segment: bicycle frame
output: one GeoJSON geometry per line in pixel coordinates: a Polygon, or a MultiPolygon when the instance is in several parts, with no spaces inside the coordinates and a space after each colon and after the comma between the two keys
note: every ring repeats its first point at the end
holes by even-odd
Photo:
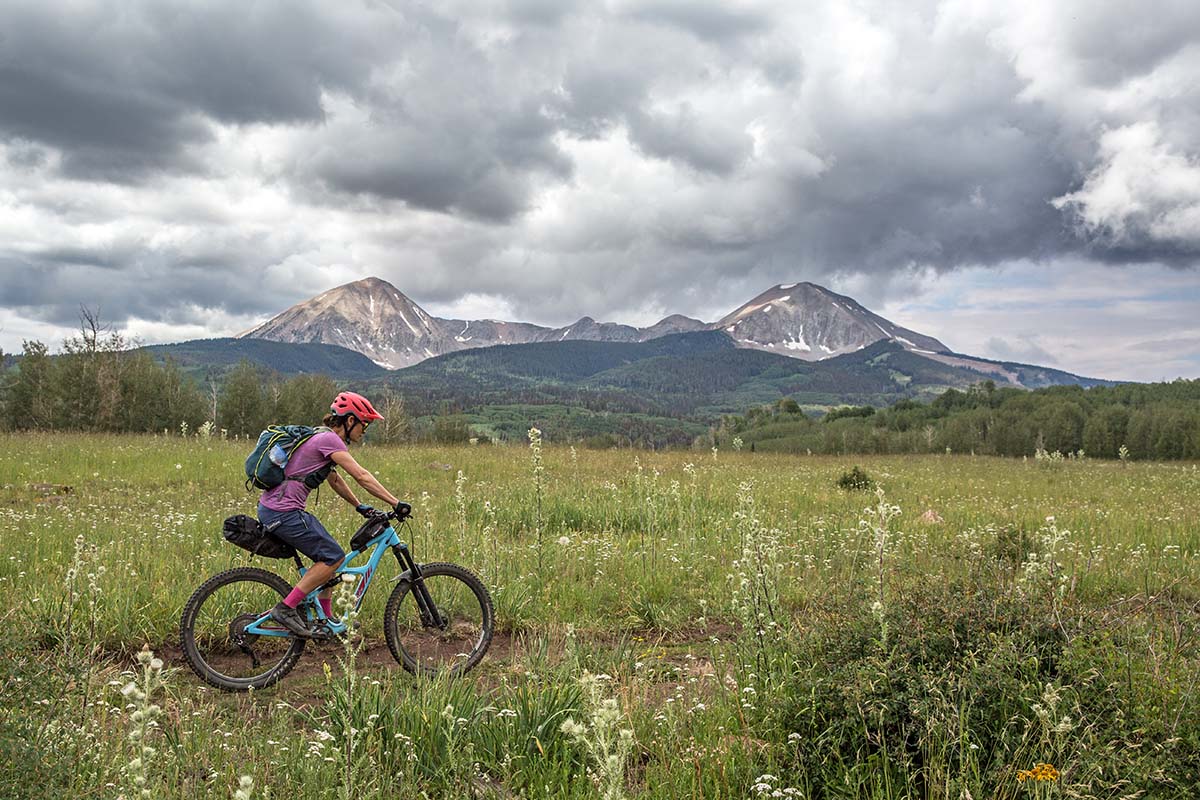
{"type": "MultiPolygon", "coordinates": [[[[385,551],[391,549],[403,571],[394,581],[417,581],[418,589],[414,594],[424,625],[440,626],[445,625],[419,579],[421,575],[419,567],[413,558],[407,544],[401,541],[394,527],[390,524],[367,542],[363,550],[350,550],[332,579],[308,594],[303,602],[309,609],[310,617],[332,634],[336,635],[344,633],[348,627],[345,621],[331,619],[316,601],[321,591],[342,582],[344,575],[357,576],[358,582],[354,591],[356,611],[360,607],[385,551]],[[373,549],[366,563],[361,566],[349,566],[355,558],[369,549],[373,549]]],[[[264,636],[287,637],[291,634],[270,621],[269,609],[244,628],[246,633],[264,636]]],[[[296,558],[297,565],[302,577],[307,571],[296,558]]]]}

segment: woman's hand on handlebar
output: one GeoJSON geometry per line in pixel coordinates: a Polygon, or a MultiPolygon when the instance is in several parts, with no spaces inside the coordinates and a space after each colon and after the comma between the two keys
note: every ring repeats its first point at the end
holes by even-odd
{"type": "Polygon", "coordinates": [[[411,516],[412,508],[410,504],[402,501],[396,504],[392,511],[383,511],[363,503],[356,505],[356,512],[367,519],[383,518],[388,519],[403,520],[411,516]]]}

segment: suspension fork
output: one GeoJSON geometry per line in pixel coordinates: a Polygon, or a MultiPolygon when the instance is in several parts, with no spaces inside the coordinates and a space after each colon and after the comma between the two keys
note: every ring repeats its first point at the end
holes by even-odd
{"type": "Polygon", "coordinates": [[[435,627],[442,630],[446,628],[448,621],[439,611],[430,595],[423,579],[420,567],[413,558],[407,544],[401,542],[390,547],[402,570],[409,572],[413,594],[423,627],[435,627]]]}

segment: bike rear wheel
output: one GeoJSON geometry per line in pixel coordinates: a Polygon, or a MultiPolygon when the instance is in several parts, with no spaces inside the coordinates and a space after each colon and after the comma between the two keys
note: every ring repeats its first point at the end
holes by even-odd
{"type": "Polygon", "coordinates": [[[305,640],[289,636],[258,635],[245,632],[245,627],[267,612],[291,590],[291,585],[280,576],[259,568],[243,567],[221,572],[204,582],[186,603],[181,618],[181,642],[185,660],[197,675],[211,685],[227,691],[241,691],[266,688],[283,678],[296,664],[304,649],[305,640]]]}
{"type": "Polygon", "coordinates": [[[420,675],[463,674],[478,664],[490,645],[493,634],[494,614],[490,596],[479,578],[463,567],[448,563],[434,563],[420,566],[421,577],[418,582],[403,580],[396,586],[388,600],[384,616],[385,636],[392,655],[409,672],[420,675]]]}

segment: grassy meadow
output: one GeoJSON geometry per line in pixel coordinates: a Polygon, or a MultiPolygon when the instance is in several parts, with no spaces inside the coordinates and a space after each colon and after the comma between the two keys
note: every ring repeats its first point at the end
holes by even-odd
{"type": "MultiPolygon", "coordinates": [[[[291,562],[258,560],[222,541],[221,520],[255,508],[241,481],[247,442],[174,434],[154,437],[24,433],[0,438],[0,581],[4,635],[0,642],[0,798],[313,798],[525,797],[534,798],[1188,798],[1200,795],[1200,472],[1195,464],[1020,460],[962,456],[810,457],[727,451],[596,451],[568,448],[363,446],[355,455],[415,511],[405,537],[419,560],[461,562],[485,579],[496,605],[498,632],[484,664],[459,681],[414,679],[391,660],[379,624],[396,567],[388,556],[360,611],[361,637],[352,647],[310,644],[296,670],[272,689],[237,696],[207,688],[181,661],[178,634],[180,610],[196,586],[216,571],[254,563],[292,579],[291,562]],[[865,491],[839,488],[838,478],[857,464],[875,483],[865,491]]],[[[310,507],[345,544],[360,518],[327,487],[310,507]]]]}

